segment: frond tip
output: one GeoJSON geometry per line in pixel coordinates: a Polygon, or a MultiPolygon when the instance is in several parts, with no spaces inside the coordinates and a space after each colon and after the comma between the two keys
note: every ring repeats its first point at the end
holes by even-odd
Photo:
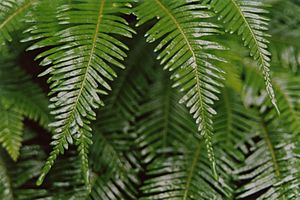
{"type": "Polygon", "coordinates": [[[226,25],[227,30],[231,33],[237,32],[237,34],[241,36],[245,46],[247,46],[250,50],[250,54],[258,63],[258,65],[263,74],[265,81],[266,89],[273,105],[278,113],[279,114],[280,112],[278,107],[276,101],[274,90],[272,86],[269,72],[270,64],[270,52],[267,50],[269,41],[265,38],[270,36],[265,33],[268,29],[268,19],[261,15],[268,12],[263,8],[265,7],[264,3],[258,0],[221,0],[208,0],[205,2],[209,2],[211,7],[217,12],[219,17],[218,19],[223,21],[226,25]]]}
{"type": "MultiPolygon", "coordinates": [[[[48,39],[46,34],[41,33],[41,37],[47,38],[35,44],[31,48],[39,48],[47,46],[51,46],[53,41],[57,41],[60,45],[42,53],[39,58],[44,57],[41,65],[51,65],[42,75],[51,74],[50,82],[52,82],[50,95],[56,94],[50,99],[51,103],[52,113],[55,117],[56,121],[50,124],[55,130],[52,144],[54,147],[43,169],[37,184],[41,184],[45,176],[48,172],[59,154],[63,154],[65,149],[74,141],[78,149],[81,160],[81,166],[84,178],[87,184],[89,179],[88,170],[88,148],[91,143],[91,134],[90,121],[95,119],[96,114],[93,110],[104,105],[100,96],[107,93],[111,88],[107,81],[112,81],[116,74],[109,64],[117,67],[124,68],[123,64],[119,63],[127,56],[123,50],[128,48],[112,35],[116,35],[128,37],[132,37],[133,30],[129,27],[127,21],[118,15],[130,13],[128,1],[118,0],[113,1],[83,0],[76,0],[73,4],[61,6],[58,16],[59,24],[62,25],[61,30],[53,36],[51,35],[48,39]],[[85,16],[83,19],[77,16],[85,16]]],[[[51,22],[40,26],[48,26],[51,32],[51,22]]]]}
{"type": "Polygon", "coordinates": [[[204,36],[213,35],[220,32],[217,25],[205,20],[213,16],[213,12],[207,11],[207,7],[197,4],[198,1],[194,0],[187,1],[179,0],[175,2],[166,0],[151,0],[144,1],[134,10],[139,20],[138,26],[154,18],[160,19],[146,34],[147,41],[150,42],[161,40],[155,49],[160,52],[158,57],[166,70],[175,71],[171,77],[175,82],[174,87],[180,86],[180,91],[187,93],[180,99],[180,103],[184,103],[190,108],[190,112],[196,121],[200,135],[204,138],[209,156],[215,176],[215,160],[211,141],[212,133],[212,115],[217,114],[211,105],[218,99],[215,94],[219,92],[218,87],[222,86],[219,80],[223,79],[221,70],[214,66],[213,62],[221,60],[208,51],[222,49],[224,48],[217,43],[209,41],[204,36]]]}

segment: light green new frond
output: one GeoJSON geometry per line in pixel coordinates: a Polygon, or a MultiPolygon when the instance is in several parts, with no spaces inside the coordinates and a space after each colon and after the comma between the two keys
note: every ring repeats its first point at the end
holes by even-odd
{"type": "MultiPolygon", "coordinates": [[[[53,36],[43,33],[40,35],[44,39],[34,44],[32,48],[39,48],[53,45],[53,41],[57,41],[59,45],[48,50],[39,55],[38,58],[43,58],[40,64],[49,68],[42,75],[50,74],[49,82],[51,82],[51,102],[52,113],[55,117],[56,121],[50,124],[55,130],[52,143],[53,149],[44,167],[40,178],[37,183],[41,184],[43,179],[50,169],[59,154],[62,154],[74,140],[79,152],[82,170],[85,181],[88,182],[88,148],[91,143],[91,134],[90,121],[95,119],[96,114],[93,110],[104,105],[100,96],[107,93],[111,89],[109,82],[117,75],[111,66],[125,68],[121,62],[127,54],[123,51],[128,48],[115,37],[119,36],[132,37],[133,30],[129,27],[127,22],[119,15],[130,13],[130,8],[129,1],[117,0],[114,1],[78,0],[69,5],[64,5],[60,7],[57,14],[58,20],[62,30],[58,32],[53,36]],[[84,18],[78,16],[85,16],[84,18]]],[[[53,24],[42,24],[39,26],[48,26],[51,33],[53,24]]]]}
{"type": "Polygon", "coordinates": [[[238,178],[239,181],[245,181],[245,184],[237,190],[238,198],[245,198],[256,194],[258,200],[266,199],[291,200],[296,200],[299,196],[300,176],[299,141],[292,135],[283,131],[277,127],[271,127],[263,120],[260,121],[260,129],[257,130],[257,134],[262,139],[252,147],[252,151],[245,161],[244,166],[237,170],[238,178]]]}
{"type": "Polygon", "coordinates": [[[206,36],[212,35],[219,32],[218,27],[214,24],[205,20],[214,15],[205,9],[207,7],[197,4],[199,2],[195,0],[187,1],[181,0],[177,1],[159,0],[151,0],[147,1],[143,1],[134,11],[139,19],[138,26],[154,18],[158,18],[158,22],[146,33],[147,41],[149,42],[160,41],[154,50],[159,52],[158,58],[166,70],[173,71],[172,79],[175,81],[174,87],[179,86],[181,91],[186,93],[179,102],[186,104],[196,121],[200,135],[203,136],[207,147],[208,154],[214,170],[215,166],[214,157],[211,139],[213,133],[212,129],[212,116],[216,113],[212,106],[213,102],[219,98],[214,94],[219,92],[220,82],[222,78],[222,70],[215,67],[213,61],[220,59],[208,51],[213,50],[224,49],[221,46],[204,38],[206,36]]]}
{"type": "Polygon", "coordinates": [[[12,35],[11,37],[12,32],[18,30],[22,27],[24,27],[24,23],[23,22],[25,14],[30,10],[37,1],[38,0],[4,0],[0,2],[0,45],[4,43],[6,41],[11,41],[12,39],[12,35]]]}
{"type": "Polygon", "coordinates": [[[264,8],[264,3],[258,0],[221,0],[223,1],[215,0],[209,0],[206,2],[209,2],[211,7],[217,12],[220,20],[222,19],[226,25],[226,29],[232,33],[237,32],[237,34],[241,36],[245,46],[247,46],[250,50],[250,54],[258,63],[259,69],[261,70],[265,80],[266,89],[270,98],[273,104],[278,112],[274,90],[272,86],[270,77],[269,73],[270,69],[270,58],[271,54],[268,50],[268,45],[269,41],[265,38],[269,36],[266,32],[268,29],[268,19],[262,15],[268,13],[264,8]]]}
{"type": "Polygon", "coordinates": [[[19,156],[19,151],[21,146],[23,131],[23,117],[21,113],[19,112],[6,102],[0,102],[0,143],[2,144],[3,148],[5,148],[11,157],[12,159],[16,161],[19,156]]]}
{"type": "Polygon", "coordinates": [[[47,129],[49,121],[49,116],[47,106],[48,101],[40,88],[32,82],[31,78],[26,74],[16,65],[15,58],[12,54],[7,52],[5,48],[1,48],[0,69],[0,119],[1,117],[0,128],[1,136],[0,143],[7,149],[13,160],[17,160],[19,154],[19,150],[21,146],[23,131],[23,118],[26,117],[39,123],[43,127],[47,129]]]}

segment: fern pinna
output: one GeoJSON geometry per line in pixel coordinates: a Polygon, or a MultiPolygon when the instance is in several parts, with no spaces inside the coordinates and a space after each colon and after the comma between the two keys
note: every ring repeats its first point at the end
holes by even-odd
{"type": "Polygon", "coordinates": [[[0,6],[0,141],[2,148],[0,152],[0,199],[9,199],[299,199],[300,176],[299,143],[300,120],[299,107],[299,16],[300,4],[294,0],[261,1],[257,0],[36,0],[1,0],[0,6]]]}

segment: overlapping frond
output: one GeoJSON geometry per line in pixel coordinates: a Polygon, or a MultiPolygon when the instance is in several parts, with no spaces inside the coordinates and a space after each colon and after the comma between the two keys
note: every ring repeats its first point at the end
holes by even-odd
{"type": "Polygon", "coordinates": [[[133,146],[135,139],[135,135],[132,131],[128,120],[124,119],[124,116],[120,113],[117,106],[113,107],[114,108],[108,106],[98,112],[97,122],[93,127],[94,131],[93,140],[93,144],[91,148],[91,154],[90,158],[91,168],[91,179],[92,184],[89,199],[114,199],[130,197],[130,199],[137,199],[137,191],[136,186],[139,182],[138,174],[140,167],[139,160],[133,146]]]}
{"type": "Polygon", "coordinates": [[[24,17],[29,10],[32,9],[33,5],[37,2],[39,1],[36,0],[6,0],[0,2],[0,45],[2,44],[6,41],[11,41],[12,39],[12,35],[11,37],[12,32],[13,32],[20,29],[20,28],[24,28],[24,17]]]}
{"type": "Polygon", "coordinates": [[[90,121],[95,119],[96,114],[93,110],[104,104],[99,96],[108,92],[111,88],[108,82],[117,76],[112,66],[124,68],[120,61],[122,61],[126,55],[124,51],[128,48],[114,36],[120,36],[131,37],[134,32],[120,15],[129,13],[130,1],[118,0],[113,1],[79,0],[70,4],[66,4],[60,7],[56,15],[58,19],[58,23],[62,25],[61,30],[52,36],[48,33],[53,33],[52,26],[58,27],[53,23],[49,23],[45,24],[46,20],[36,26],[46,27],[40,34],[39,29],[33,28],[32,33],[38,32],[36,38],[45,38],[34,44],[31,49],[52,46],[55,41],[57,46],[40,54],[38,58],[44,57],[41,63],[42,66],[49,66],[42,75],[50,74],[49,82],[51,82],[51,102],[52,113],[55,117],[56,121],[50,124],[55,130],[52,143],[53,149],[43,169],[40,179],[37,184],[41,184],[43,179],[50,169],[58,155],[64,152],[74,140],[76,144],[81,158],[81,165],[84,178],[88,183],[88,146],[92,143],[91,138],[91,134],[90,121]],[[78,16],[85,16],[84,18],[78,16]]]}
{"type": "Polygon", "coordinates": [[[214,94],[219,92],[220,80],[222,77],[222,71],[213,64],[214,60],[220,59],[208,51],[213,50],[222,49],[222,47],[216,43],[209,41],[205,37],[219,32],[218,27],[214,24],[204,20],[210,18],[213,14],[207,10],[205,6],[199,5],[199,2],[195,0],[187,1],[182,0],[176,1],[148,0],[150,1],[144,1],[134,10],[139,20],[137,26],[157,17],[158,21],[146,34],[148,42],[160,41],[155,50],[160,52],[158,56],[164,68],[170,71],[174,71],[172,77],[175,82],[174,86],[180,86],[182,92],[186,93],[179,102],[186,104],[196,121],[200,135],[204,137],[208,153],[214,169],[214,159],[213,150],[211,142],[212,132],[212,117],[216,112],[211,106],[218,97],[214,94]]]}
{"type": "MultiPolygon", "coordinates": [[[[267,115],[267,119],[286,127],[288,131],[297,135],[300,131],[300,123],[299,100],[299,78],[291,73],[274,73],[274,77],[272,81],[273,86],[277,96],[278,105],[280,106],[281,115],[278,117],[277,113],[273,110],[269,110],[267,115]]],[[[265,106],[270,107],[270,105],[265,97],[266,97],[263,86],[263,78],[258,71],[252,66],[248,64],[246,75],[244,89],[243,93],[245,94],[244,97],[247,105],[259,105],[263,102],[265,106]]]]}
{"type": "Polygon", "coordinates": [[[189,119],[191,118],[186,119],[188,112],[182,105],[178,104],[180,97],[177,91],[171,88],[172,83],[169,79],[167,74],[161,70],[157,70],[157,73],[155,83],[149,88],[152,92],[146,95],[144,100],[140,107],[137,117],[139,119],[136,124],[137,132],[139,136],[136,141],[136,145],[141,149],[141,154],[143,158],[143,163],[150,163],[157,155],[157,153],[161,153],[163,156],[163,152],[167,153],[169,147],[174,146],[172,142],[182,142],[186,139],[182,136],[182,132],[189,134],[195,134],[195,124],[189,119]]]}
{"type": "Polygon", "coordinates": [[[220,101],[216,105],[216,109],[218,113],[214,119],[215,136],[213,140],[217,143],[216,145],[221,151],[223,155],[230,157],[228,166],[232,167],[228,173],[231,173],[239,165],[230,166],[236,161],[241,162],[244,160],[244,155],[249,154],[246,144],[247,143],[251,145],[253,144],[253,140],[251,139],[254,128],[257,126],[257,113],[256,113],[250,109],[248,109],[243,105],[241,97],[238,93],[227,85],[227,87],[224,87],[220,96],[220,101]]]}
{"type": "Polygon", "coordinates": [[[34,84],[29,76],[21,70],[14,60],[16,58],[4,48],[1,48],[0,69],[0,94],[1,92],[0,100],[0,138],[0,142],[4,148],[6,148],[14,161],[19,157],[19,150],[21,146],[23,131],[23,118],[25,117],[33,120],[37,122],[42,126],[47,129],[49,121],[49,115],[47,107],[48,101],[40,88],[34,84]]]}
{"type": "Polygon", "coordinates": [[[299,74],[300,60],[300,49],[299,38],[300,30],[299,26],[300,18],[300,7],[296,2],[288,1],[277,1],[272,7],[272,9],[270,13],[271,15],[270,28],[271,26],[270,32],[272,36],[270,40],[271,41],[270,45],[272,54],[272,62],[278,63],[278,66],[283,67],[281,68],[289,69],[295,73],[299,74]]]}
{"type": "Polygon", "coordinates": [[[237,190],[238,198],[242,198],[254,196],[258,199],[295,199],[299,198],[300,174],[299,142],[294,135],[284,131],[279,127],[275,127],[271,126],[262,118],[260,122],[260,127],[257,131],[257,135],[261,138],[251,149],[251,153],[247,158],[244,165],[235,172],[238,174],[238,180],[245,181],[245,184],[237,190]]]}
{"type": "Polygon", "coordinates": [[[258,0],[248,1],[250,0],[225,0],[221,1],[217,0],[206,0],[210,5],[218,14],[218,18],[223,21],[226,25],[226,29],[232,33],[237,32],[237,34],[241,36],[245,46],[247,46],[250,50],[250,54],[258,63],[259,68],[262,72],[265,81],[266,89],[273,105],[279,113],[276,102],[275,94],[272,86],[269,72],[270,70],[270,58],[271,54],[268,50],[268,45],[269,41],[266,39],[269,35],[265,32],[268,30],[268,20],[263,14],[268,13],[263,2],[258,0]]]}
{"type": "Polygon", "coordinates": [[[168,73],[159,72],[156,80],[150,89],[153,92],[147,95],[147,99],[141,106],[139,120],[137,124],[137,133],[139,136],[136,142],[140,150],[142,158],[142,162],[145,167],[145,179],[140,189],[142,192],[141,199],[221,199],[225,196],[229,198],[233,193],[233,191],[229,176],[229,171],[233,171],[238,167],[233,167],[225,151],[218,146],[225,142],[222,140],[215,145],[216,161],[220,175],[219,182],[215,180],[210,167],[210,162],[205,149],[205,143],[194,139],[194,134],[197,134],[197,127],[185,106],[177,103],[180,98],[180,94],[175,90],[170,87],[171,81],[167,79],[168,73]]]}
{"type": "Polygon", "coordinates": [[[38,188],[33,185],[27,184],[31,179],[37,177],[43,165],[43,159],[45,158],[45,154],[41,148],[37,145],[26,145],[21,148],[21,154],[20,158],[16,164],[10,161],[5,159],[6,157],[2,151],[0,157],[0,174],[1,172],[0,181],[0,198],[9,200],[18,199],[36,199],[48,197],[46,189],[38,188]]]}

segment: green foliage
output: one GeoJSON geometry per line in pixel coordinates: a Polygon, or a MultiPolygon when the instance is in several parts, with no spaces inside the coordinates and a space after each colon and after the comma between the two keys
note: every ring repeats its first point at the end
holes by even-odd
{"type": "Polygon", "coordinates": [[[294,200],[299,199],[300,177],[300,154],[299,147],[300,137],[299,26],[299,2],[290,0],[113,0],[1,0],[0,5],[0,144],[0,199],[143,199],[271,199],[294,200]]]}

